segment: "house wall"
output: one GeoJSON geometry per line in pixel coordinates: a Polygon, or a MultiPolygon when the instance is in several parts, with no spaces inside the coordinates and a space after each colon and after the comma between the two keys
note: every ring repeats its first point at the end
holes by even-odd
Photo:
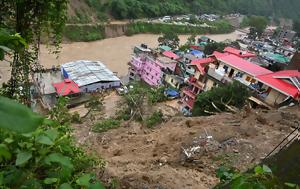
{"type": "Polygon", "coordinates": [[[212,89],[214,87],[214,83],[215,83],[213,80],[208,78],[205,85],[204,91],[208,91],[212,89]]]}
{"type": "Polygon", "coordinates": [[[269,94],[265,99],[265,102],[268,104],[273,106],[280,103],[285,99],[287,98],[287,96],[281,93],[274,89],[272,89],[269,94]]]}
{"type": "Polygon", "coordinates": [[[108,82],[102,83],[100,82],[88,85],[82,86],[80,87],[80,91],[83,92],[93,92],[98,90],[105,89],[120,87],[120,81],[116,81],[112,82],[108,82]]]}
{"type": "Polygon", "coordinates": [[[179,87],[180,81],[177,79],[179,78],[177,78],[172,75],[166,75],[165,80],[166,83],[173,87],[178,89],[179,87]]]}
{"type": "Polygon", "coordinates": [[[144,65],[143,70],[141,74],[141,78],[147,83],[152,86],[157,86],[161,84],[161,79],[162,75],[161,66],[154,61],[155,60],[150,59],[146,59],[144,65]]]}

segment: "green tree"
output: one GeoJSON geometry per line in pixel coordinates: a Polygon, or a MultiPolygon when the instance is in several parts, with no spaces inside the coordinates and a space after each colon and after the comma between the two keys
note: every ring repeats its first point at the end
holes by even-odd
{"type": "Polygon", "coordinates": [[[223,52],[221,51],[223,51],[225,47],[225,43],[219,42],[211,42],[213,43],[208,43],[205,47],[204,52],[206,55],[210,55],[215,51],[223,52]]]}
{"type": "Polygon", "coordinates": [[[12,66],[11,77],[8,83],[8,97],[19,99],[23,104],[30,104],[30,99],[29,89],[30,87],[29,78],[32,72],[42,69],[38,62],[39,47],[41,40],[41,36],[43,33],[43,39],[57,48],[52,52],[57,53],[59,49],[59,45],[61,41],[61,34],[66,20],[67,0],[34,0],[36,1],[28,0],[0,0],[0,27],[5,28],[9,31],[20,34],[25,40],[29,44],[29,48],[25,48],[19,51],[15,51],[12,57],[11,68],[12,66]]]}
{"type": "Polygon", "coordinates": [[[197,96],[193,110],[193,115],[196,116],[205,115],[209,115],[216,112],[225,111],[227,110],[229,106],[232,106],[238,108],[242,108],[250,94],[247,88],[242,84],[237,81],[234,81],[234,82],[227,85],[224,85],[216,87],[208,91],[201,93],[197,96]]]}
{"type": "Polygon", "coordinates": [[[167,32],[163,34],[164,35],[158,38],[159,45],[166,45],[172,48],[173,49],[175,49],[179,47],[179,40],[180,42],[178,35],[176,33],[172,32],[167,32]]]}
{"type": "Polygon", "coordinates": [[[195,44],[196,40],[196,34],[195,36],[194,34],[190,36],[187,40],[187,44],[190,45],[195,44]]]}
{"type": "Polygon", "coordinates": [[[251,16],[249,19],[249,25],[251,28],[252,32],[250,31],[251,34],[250,35],[252,34],[252,36],[257,37],[255,36],[260,37],[266,28],[268,23],[268,21],[266,17],[260,16],[251,16]]]}

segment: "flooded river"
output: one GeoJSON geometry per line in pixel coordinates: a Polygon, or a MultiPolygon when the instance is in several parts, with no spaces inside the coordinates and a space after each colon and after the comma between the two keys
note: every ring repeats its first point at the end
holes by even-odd
{"type": "MultiPolygon", "coordinates": [[[[50,54],[49,55],[48,50],[45,45],[41,45],[39,62],[46,68],[50,68],[54,65],[59,65],[68,62],[78,60],[98,60],[102,62],[108,66],[113,72],[117,72],[119,76],[123,76],[127,74],[128,64],[131,57],[133,47],[142,43],[146,44],[150,47],[157,47],[158,43],[157,38],[158,40],[159,35],[149,34],[140,34],[132,36],[123,36],[114,38],[110,38],[98,41],[88,42],[81,42],[65,43],[61,45],[62,47],[61,52],[58,59],[56,59],[56,55],[50,54]]],[[[0,84],[7,81],[10,76],[10,68],[8,63],[0,62],[0,84]]],[[[216,41],[223,41],[227,39],[236,40],[238,37],[239,32],[235,30],[235,32],[228,34],[210,35],[206,35],[216,41]]],[[[180,43],[184,44],[190,35],[179,35],[180,43]]]]}

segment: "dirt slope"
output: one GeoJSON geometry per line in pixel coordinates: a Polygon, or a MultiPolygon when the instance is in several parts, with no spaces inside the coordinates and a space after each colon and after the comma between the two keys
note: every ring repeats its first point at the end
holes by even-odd
{"type": "Polygon", "coordinates": [[[195,189],[205,189],[210,188],[215,185],[218,181],[215,175],[215,169],[221,164],[231,165],[243,170],[252,165],[257,163],[264,157],[291,131],[291,127],[298,123],[300,119],[293,113],[300,113],[299,107],[290,112],[267,112],[244,112],[235,115],[226,113],[208,117],[197,117],[193,118],[175,117],[166,123],[152,130],[146,128],[137,123],[132,123],[128,126],[124,123],[124,127],[101,134],[88,133],[88,127],[76,126],[78,140],[88,146],[86,151],[96,152],[108,162],[107,167],[104,174],[104,178],[115,177],[121,182],[121,188],[134,188],[138,189],[142,188],[195,189]],[[206,139],[206,134],[213,137],[210,143],[206,143],[202,148],[195,156],[192,160],[188,160],[183,153],[182,146],[186,149],[199,141],[199,136],[204,136],[206,139]],[[78,132],[81,136],[85,132],[87,133],[84,138],[79,138],[78,132]]]}

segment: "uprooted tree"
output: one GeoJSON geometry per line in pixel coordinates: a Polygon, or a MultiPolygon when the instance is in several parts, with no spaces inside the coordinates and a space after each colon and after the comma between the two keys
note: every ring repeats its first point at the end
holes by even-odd
{"type": "Polygon", "coordinates": [[[193,109],[193,115],[195,116],[206,115],[211,115],[218,112],[231,111],[236,111],[236,108],[242,108],[245,104],[246,100],[250,95],[250,93],[246,87],[237,81],[234,81],[234,82],[227,85],[224,85],[216,87],[209,91],[201,93],[198,95],[193,109]]]}

